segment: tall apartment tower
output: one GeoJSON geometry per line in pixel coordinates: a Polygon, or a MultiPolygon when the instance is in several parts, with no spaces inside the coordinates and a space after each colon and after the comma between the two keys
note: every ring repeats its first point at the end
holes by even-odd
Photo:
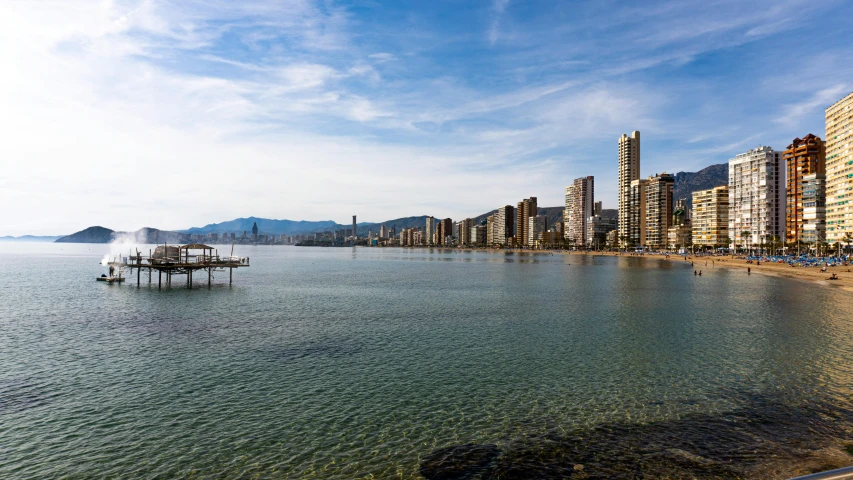
{"type": "Polygon", "coordinates": [[[593,215],[598,216],[602,215],[601,214],[603,209],[603,205],[602,201],[596,201],[598,202],[594,202],[593,211],[593,215]]]}
{"type": "Polygon", "coordinates": [[[564,238],[574,241],[578,245],[586,245],[587,241],[586,235],[588,219],[593,216],[594,189],[594,176],[588,176],[580,178],[574,180],[572,185],[566,187],[566,193],[564,213],[565,230],[564,231],[564,238]]]}
{"type": "Polygon", "coordinates": [[[547,231],[547,217],[540,215],[533,215],[528,218],[527,239],[527,245],[530,247],[536,247],[536,242],[542,240],[543,233],[547,231]]]}
{"type": "Polygon", "coordinates": [[[853,236],[853,92],[826,109],[826,235],[828,243],[843,242],[847,233],[853,236]]]}
{"type": "Polygon", "coordinates": [[[433,216],[429,216],[426,218],[426,222],[423,241],[425,245],[433,245],[433,234],[435,230],[435,220],[433,216]]]}
{"type": "Polygon", "coordinates": [[[452,236],[453,224],[452,219],[446,218],[437,222],[437,245],[443,245],[447,244],[447,237],[452,236]]]}
{"type": "Polygon", "coordinates": [[[515,208],[509,205],[498,208],[495,220],[494,242],[501,245],[506,245],[508,238],[515,236],[515,208]]]}
{"type": "Polygon", "coordinates": [[[536,216],[538,212],[537,203],[537,197],[530,197],[529,199],[525,199],[517,204],[516,219],[516,231],[517,241],[519,245],[527,245],[529,241],[529,235],[528,231],[529,227],[529,218],[536,216]]]}
{"type": "Polygon", "coordinates": [[[673,223],[673,199],[674,177],[665,172],[648,178],[645,190],[646,202],[646,223],[645,245],[657,250],[668,248],[668,231],[673,223]]]}
{"type": "Polygon", "coordinates": [[[785,233],[785,210],[786,206],[785,171],[781,153],[766,145],[735,156],[729,162],[729,235],[739,244],[758,245],[769,242],[775,237],[783,240],[785,233]]]}
{"type": "Polygon", "coordinates": [[[692,192],[693,215],[692,224],[692,237],[694,245],[714,248],[729,245],[728,217],[729,213],[729,188],[727,184],[710,189],[692,192]]]}
{"type": "MultiPolygon", "coordinates": [[[[647,198],[646,191],[648,180],[637,179],[632,181],[630,185],[628,200],[626,209],[628,213],[627,219],[628,227],[626,239],[628,245],[638,247],[646,245],[646,202],[647,198]]],[[[621,229],[621,220],[618,227],[621,229]]]]}
{"type": "Polygon", "coordinates": [[[619,237],[630,237],[632,229],[638,228],[631,223],[630,202],[633,182],[640,179],[640,131],[634,131],[629,138],[625,133],[619,139],[618,182],[618,225],[619,237]]]}
{"type": "Polygon", "coordinates": [[[816,194],[825,189],[816,190],[812,187],[809,193],[811,206],[806,207],[804,201],[804,188],[806,184],[806,177],[814,187],[814,181],[820,176],[825,178],[826,168],[826,151],[824,142],[818,137],[810,133],[802,139],[796,138],[782,154],[787,167],[786,210],[786,242],[792,242],[803,241],[805,226],[809,224],[811,232],[811,237],[815,236],[814,230],[820,225],[825,227],[825,200],[820,202],[814,198],[816,194]],[[815,204],[824,203],[820,208],[815,204]]]}
{"type": "Polygon", "coordinates": [[[458,228],[459,234],[458,243],[461,245],[471,245],[470,229],[474,224],[473,219],[467,218],[458,223],[458,228]]]}
{"type": "Polygon", "coordinates": [[[352,215],[352,235],[354,240],[357,239],[357,228],[356,215],[352,215]]]}

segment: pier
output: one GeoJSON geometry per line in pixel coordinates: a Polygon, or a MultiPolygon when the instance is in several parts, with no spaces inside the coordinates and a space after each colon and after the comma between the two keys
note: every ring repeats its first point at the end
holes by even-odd
{"type": "Polygon", "coordinates": [[[144,256],[138,249],[134,255],[131,251],[128,256],[117,259],[108,263],[110,267],[117,268],[120,279],[125,269],[129,270],[131,279],[135,270],[137,286],[141,286],[143,272],[147,273],[149,284],[153,283],[153,274],[156,270],[158,277],[158,289],[171,286],[173,277],[184,275],[187,288],[193,288],[193,278],[200,273],[203,281],[206,273],[207,288],[211,287],[215,272],[229,272],[229,285],[233,284],[233,273],[234,269],[249,267],[249,257],[234,257],[232,245],[232,255],[226,256],[220,256],[217,249],[203,244],[192,244],[171,246],[164,244],[149,251],[148,256],[144,256]]]}

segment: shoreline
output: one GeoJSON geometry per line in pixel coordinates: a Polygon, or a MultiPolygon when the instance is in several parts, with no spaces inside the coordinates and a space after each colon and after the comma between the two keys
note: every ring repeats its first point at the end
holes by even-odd
{"type": "MultiPolygon", "coordinates": [[[[756,263],[748,264],[744,259],[733,259],[729,257],[716,257],[688,256],[686,262],[693,261],[695,270],[703,270],[707,271],[720,268],[747,270],[751,273],[780,278],[786,278],[803,281],[819,285],[824,287],[837,288],[844,291],[853,292],[853,266],[829,267],[826,272],[821,272],[819,268],[811,267],[793,267],[787,264],[761,262],[760,266],[756,263]],[[828,280],[829,276],[834,273],[838,275],[838,280],[828,280]]],[[[684,257],[679,255],[671,255],[667,258],[660,254],[645,254],[638,258],[650,258],[672,262],[680,262],[685,263],[684,257]]],[[[620,255],[609,252],[563,252],[572,255],[615,256],[620,257],[632,255],[620,255]]]]}
{"type": "MultiPolygon", "coordinates": [[[[780,278],[785,278],[807,282],[825,287],[835,288],[848,292],[853,292],[853,265],[847,266],[829,267],[826,272],[821,272],[819,268],[811,267],[793,267],[787,264],[771,263],[749,264],[743,259],[734,259],[729,256],[706,257],[702,256],[688,256],[686,262],[693,261],[695,269],[709,271],[720,268],[747,270],[752,273],[780,278]],[[838,274],[838,280],[827,280],[832,273],[838,274]]],[[[543,254],[548,253],[564,255],[574,255],[616,257],[626,257],[647,258],[672,262],[685,262],[684,257],[680,255],[669,255],[669,258],[662,254],[631,255],[614,252],[592,251],[542,250],[506,249],[443,247],[439,246],[425,247],[382,247],[386,248],[434,248],[461,251],[497,253],[520,253],[543,254]]]]}

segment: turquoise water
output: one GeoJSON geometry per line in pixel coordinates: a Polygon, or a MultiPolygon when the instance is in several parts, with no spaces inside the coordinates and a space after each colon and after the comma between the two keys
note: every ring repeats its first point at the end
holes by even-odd
{"type": "Polygon", "coordinates": [[[144,284],[107,285],[93,280],[103,272],[98,262],[109,249],[102,245],[0,244],[0,478],[464,478],[571,478],[580,463],[587,478],[689,477],[704,478],[749,477],[781,459],[810,459],[825,446],[851,440],[850,392],[853,385],[853,300],[840,290],[787,280],[703,267],[705,275],[695,278],[689,265],[652,259],[429,250],[244,247],[234,253],[251,257],[252,267],[235,272],[233,288],[222,273],[211,288],[186,289],[179,279],[166,291],[144,284]]]}

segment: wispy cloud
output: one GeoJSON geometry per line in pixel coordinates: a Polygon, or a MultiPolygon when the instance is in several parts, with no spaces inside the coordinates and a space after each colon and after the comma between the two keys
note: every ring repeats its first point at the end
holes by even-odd
{"type": "Polygon", "coordinates": [[[831,87],[820,90],[798,102],[790,103],[785,105],[782,116],[776,119],[776,122],[792,126],[802,124],[805,117],[816,110],[822,111],[827,107],[839,99],[845,94],[850,92],[851,84],[838,84],[831,87]]]}
{"type": "Polygon", "coordinates": [[[640,9],[613,0],[570,2],[491,2],[488,6],[380,3],[351,8],[326,0],[167,1],[119,0],[102,2],[13,0],[0,4],[0,53],[10,74],[0,76],[0,156],[16,160],[7,164],[0,193],[0,218],[15,228],[0,234],[53,233],[100,223],[126,230],[145,225],[180,228],[250,213],[275,217],[344,219],[353,212],[373,220],[424,213],[455,217],[478,214],[522,196],[539,195],[542,204],[560,204],[564,184],[581,175],[597,175],[596,195],[610,205],[615,201],[615,142],[621,132],[644,131],[643,171],[701,168],[700,162],[717,163],[757,144],[783,145],[796,135],[823,129],[822,109],[848,92],[853,39],[843,18],[853,7],[840,0],[815,3],[798,0],[647,2],[640,9]],[[113,187],[142,172],[157,172],[140,199],[113,187]],[[205,184],[175,187],[169,178],[196,175],[204,171],[205,184]],[[117,192],[123,201],[97,202],[104,191],[117,192]],[[802,35],[813,24],[820,24],[824,36],[802,35]],[[198,212],[182,209],[189,197],[198,203],[198,212]],[[795,58],[800,69],[780,69],[795,58]],[[791,10],[802,17],[790,22],[791,10]]]}
{"type": "Polygon", "coordinates": [[[500,36],[500,27],[503,14],[510,2],[510,0],[493,0],[490,15],[490,21],[487,35],[490,45],[494,46],[500,36]]]}

